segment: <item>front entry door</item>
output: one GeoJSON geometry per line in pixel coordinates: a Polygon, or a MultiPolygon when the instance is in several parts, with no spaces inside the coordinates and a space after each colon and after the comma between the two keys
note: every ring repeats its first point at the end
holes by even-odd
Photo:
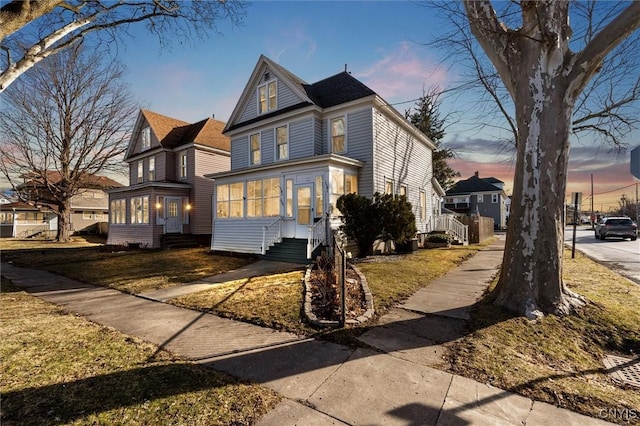
{"type": "Polygon", "coordinates": [[[313,190],[312,185],[296,185],[295,220],[296,220],[295,231],[295,238],[308,238],[308,227],[312,224],[313,214],[313,197],[312,199],[313,190]]]}
{"type": "Polygon", "coordinates": [[[166,198],[166,209],[167,215],[165,225],[165,233],[182,233],[182,198],[166,198]]]}

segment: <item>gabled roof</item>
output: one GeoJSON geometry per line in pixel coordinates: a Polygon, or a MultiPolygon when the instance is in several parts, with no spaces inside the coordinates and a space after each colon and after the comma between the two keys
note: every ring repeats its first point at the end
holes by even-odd
{"type": "Polygon", "coordinates": [[[245,125],[264,120],[282,113],[314,105],[323,108],[327,108],[369,96],[376,95],[376,93],[347,72],[342,72],[314,83],[310,84],[265,56],[261,55],[241,96],[227,124],[225,131],[229,131],[245,125]],[[237,122],[244,106],[253,93],[253,89],[261,79],[265,69],[269,69],[282,83],[287,85],[299,97],[300,101],[290,107],[262,115],[243,122],[237,122]]]}
{"type": "MultiPolygon", "coordinates": [[[[121,187],[124,185],[108,177],[99,175],[93,175],[87,173],[82,176],[80,180],[82,188],[93,189],[107,189],[121,187]]],[[[44,179],[40,176],[34,173],[29,173],[22,176],[26,179],[23,184],[19,185],[19,188],[30,186],[40,186],[44,184],[44,179]]],[[[55,184],[62,180],[62,174],[57,171],[46,171],[46,178],[50,183],[55,184]]]]}
{"type": "Polygon", "coordinates": [[[210,118],[191,124],[187,122],[166,116],[147,110],[142,109],[141,113],[144,117],[163,148],[172,149],[188,144],[193,143],[230,152],[230,139],[221,134],[226,123],[210,118]]]}
{"type": "Polygon", "coordinates": [[[342,72],[335,75],[319,81],[310,85],[305,86],[306,91],[313,103],[323,108],[327,108],[376,94],[374,91],[347,72],[342,72]]]}
{"type": "Polygon", "coordinates": [[[486,179],[480,178],[475,175],[467,179],[459,181],[454,184],[453,187],[446,191],[446,195],[463,195],[480,192],[502,192],[502,190],[491,183],[486,179]]]}
{"type": "Polygon", "coordinates": [[[38,211],[40,210],[36,207],[30,204],[21,201],[17,201],[17,202],[8,203],[4,204],[0,204],[0,211],[25,210],[32,211],[38,211]]]}

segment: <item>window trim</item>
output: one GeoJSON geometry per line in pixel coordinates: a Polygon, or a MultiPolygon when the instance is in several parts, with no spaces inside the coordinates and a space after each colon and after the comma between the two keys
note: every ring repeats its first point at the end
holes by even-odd
{"type": "Polygon", "coordinates": [[[278,82],[275,78],[269,80],[258,86],[256,90],[257,100],[257,115],[259,116],[276,110],[278,106],[278,82]],[[265,107],[263,111],[261,97],[261,89],[264,89],[265,93],[265,107]],[[271,105],[271,101],[272,97],[274,100],[274,106],[271,105]],[[272,94],[270,89],[272,84],[274,89],[272,94]]]}
{"type": "Polygon", "coordinates": [[[408,198],[408,185],[406,184],[400,184],[399,187],[398,196],[405,196],[405,198],[408,198]],[[404,194],[402,193],[403,191],[404,193],[404,194]]]}
{"type": "Polygon", "coordinates": [[[145,150],[150,148],[151,144],[151,135],[150,126],[147,126],[142,129],[141,134],[142,142],[142,150],[145,150]]]}
{"type": "Polygon", "coordinates": [[[188,159],[187,152],[188,151],[184,150],[179,152],[179,163],[178,165],[179,169],[179,179],[187,179],[188,171],[188,159]]]}
{"type": "Polygon", "coordinates": [[[130,198],[130,225],[150,225],[149,204],[149,198],[148,194],[143,196],[136,196],[130,198]],[[136,217],[138,212],[140,212],[141,216],[140,218],[136,217]],[[140,204],[137,204],[137,200],[139,200],[140,204]]]}
{"type": "Polygon", "coordinates": [[[427,205],[426,200],[426,192],[424,189],[420,189],[419,192],[419,206],[420,210],[419,215],[421,221],[425,221],[426,219],[426,209],[427,205]]]}
{"type": "Polygon", "coordinates": [[[253,166],[254,165],[261,165],[262,161],[261,148],[262,147],[261,132],[257,132],[249,135],[249,164],[253,166]],[[253,149],[253,136],[257,136],[258,147],[255,151],[253,149]],[[254,159],[254,152],[258,154],[258,158],[256,162],[254,159]]]}
{"type": "Polygon", "coordinates": [[[281,161],[289,159],[289,149],[290,143],[289,145],[290,140],[289,135],[290,134],[289,129],[289,123],[284,125],[280,126],[274,128],[275,159],[277,161],[281,161]],[[284,128],[286,132],[286,142],[282,144],[279,143],[278,136],[278,130],[284,128]],[[284,145],[286,148],[286,155],[280,158],[280,151],[279,149],[280,145],[284,145]]]}
{"type": "Polygon", "coordinates": [[[499,203],[499,194],[494,194],[496,193],[490,195],[492,195],[492,204],[496,204],[499,203]]]}
{"type": "Polygon", "coordinates": [[[393,180],[388,178],[385,178],[385,188],[384,194],[389,195],[395,195],[395,185],[393,180]],[[390,191],[388,190],[388,186],[390,186],[390,191]]]}
{"type": "Polygon", "coordinates": [[[216,219],[242,219],[246,217],[245,199],[246,193],[246,181],[235,181],[237,182],[232,182],[217,184],[215,189],[216,205],[216,210],[215,215],[216,219]],[[238,202],[239,200],[241,207],[240,215],[232,216],[232,202],[238,202]],[[242,190],[239,198],[231,198],[232,192],[231,187],[239,185],[242,190]],[[227,206],[227,216],[219,216],[219,210],[221,203],[225,203],[227,206]],[[226,194],[226,200],[220,200],[220,195],[223,191],[220,190],[226,188],[224,192],[226,194]]]}
{"type": "Polygon", "coordinates": [[[144,181],[144,167],[143,160],[139,160],[137,163],[137,183],[143,183],[144,181]]]}
{"type": "Polygon", "coordinates": [[[148,181],[155,181],[155,156],[151,156],[148,160],[148,181]]]}
{"type": "Polygon", "coordinates": [[[126,198],[121,198],[119,199],[115,199],[110,201],[109,209],[110,219],[110,224],[117,225],[126,225],[127,221],[127,214],[126,209],[127,205],[126,198]]]}
{"type": "Polygon", "coordinates": [[[336,154],[344,154],[348,152],[347,123],[347,115],[345,114],[343,115],[336,116],[328,119],[328,123],[329,129],[328,128],[329,142],[329,152],[336,154]],[[333,139],[334,141],[333,128],[333,122],[340,119],[344,120],[343,121],[343,129],[344,127],[343,139],[344,151],[334,151],[334,146],[333,139]]]}

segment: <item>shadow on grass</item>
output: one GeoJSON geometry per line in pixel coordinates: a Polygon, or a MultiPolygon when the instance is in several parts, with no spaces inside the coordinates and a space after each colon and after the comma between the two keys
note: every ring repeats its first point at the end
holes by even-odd
{"type": "Polygon", "coordinates": [[[222,374],[216,374],[199,366],[188,364],[171,364],[150,366],[51,385],[6,392],[2,392],[2,424],[39,425],[69,423],[96,414],[117,408],[128,407],[171,396],[225,386],[238,381],[222,374]]]}

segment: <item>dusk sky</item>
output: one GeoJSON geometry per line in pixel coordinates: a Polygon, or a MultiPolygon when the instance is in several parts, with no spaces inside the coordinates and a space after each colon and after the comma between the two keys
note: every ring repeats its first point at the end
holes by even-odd
{"type": "MultiPolygon", "coordinates": [[[[224,121],[228,119],[260,55],[265,55],[308,82],[314,82],[347,69],[357,78],[402,112],[411,107],[424,89],[437,86],[445,90],[459,79],[456,68],[444,60],[445,53],[427,45],[436,34],[447,29],[445,21],[437,18],[433,9],[414,2],[358,1],[351,2],[335,1],[314,2],[310,1],[257,1],[249,5],[244,23],[235,27],[226,22],[220,22],[219,33],[206,40],[172,44],[162,50],[157,39],[145,33],[142,25],[135,28],[135,39],[119,45],[119,56],[128,69],[128,81],[141,106],[162,114],[192,122],[211,116],[224,121]]],[[[573,143],[571,152],[568,191],[582,191],[584,200],[590,200],[590,175],[594,175],[595,209],[606,209],[615,206],[623,193],[630,198],[635,198],[635,180],[629,171],[629,150],[640,144],[640,132],[636,130],[626,141],[629,149],[620,153],[585,139],[573,143]]],[[[450,164],[466,178],[478,171],[481,177],[493,176],[506,182],[507,193],[511,194],[514,165],[510,153],[500,153],[499,135],[472,129],[459,114],[464,113],[471,101],[463,96],[442,98],[442,113],[459,112],[448,125],[444,144],[455,148],[460,157],[450,164]]]]}

